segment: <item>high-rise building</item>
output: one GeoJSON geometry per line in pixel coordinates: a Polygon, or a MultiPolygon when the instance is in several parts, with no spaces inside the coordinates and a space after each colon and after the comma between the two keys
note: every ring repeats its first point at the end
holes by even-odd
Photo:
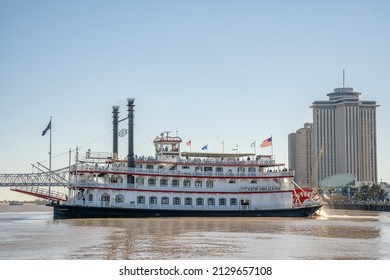
{"type": "Polygon", "coordinates": [[[318,186],[318,183],[323,179],[332,175],[345,173],[354,175],[358,181],[377,182],[377,157],[376,134],[376,107],[378,107],[376,101],[364,101],[359,99],[361,93],[353,91],[353,88],[344,87],[342,88],[337,88],[331,93],[327,94],[330,100],[322,101],[316,101],[312,104],[313,112],[313,142],[314,186],[318,186]]]}
{"type": "Polygon", "coordinates": [[[297,168],[296,150],[297,152],[296,143],[296,134],[295,132],[288,134],[288,164],[289,168],[294,170],[295,172],[297,168]]]}
{"type": "Polygon", "coordinates": [[[313,180],[312,175],[312,147],[313,123],[305,123],[303,128],[298,129],[296,132],[289,134],[288,139],[289,167],[295,170],[295,180],[299,185],[312,187],[313,180]]]}

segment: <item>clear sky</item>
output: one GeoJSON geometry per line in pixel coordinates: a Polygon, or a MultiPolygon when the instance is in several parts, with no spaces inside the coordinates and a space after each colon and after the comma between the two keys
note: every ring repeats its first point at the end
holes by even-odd
{"type": "MultiPolygon", "coordinates": [[[[231,148],[238,144],[239,152],[252,152],[251,143],[256,141],[258,153],[271,153],[269,148],[259,149],[260,142],[273,135],[273,151],[277,161],[288,163],[288,135],[312,120],[311,104],[316,100],[327,100],[326,94],[342,86],[342,70],[346,71],[346,86],[362,93],[361,99],[377,101],[378,161],[379,180],[390,181],[389,109],[390,101],[390,1],[369,0],[365,1],[273,1],[251,0],[125,1],[46,1],[0,0],[0,173],[23,173],[32,171],[31,163],[39,162],[48,165],[49,136],[40,136],[52,116],[53,169],[68,165],[68,150],[79,146],[83,155],[87,149],[110,152],[112,148],[112,105],[120,105],[120,117],[126,117],[126,99],[133,96],[136,100],[135,125],[136,140],[135,153],[139,155],[153,155],[152,139],[162,131],[178,131],[184,142],[192,139],[192,151],[198,151],[207,143],[209,152],[222,152],[221,141],[225,142],[225,152],[231,152],[231,148]]],[[[14,198],[13,193],[2,188],[0,192],[0,200],[14,198]]],[[[119,142],[122,157],[126,156],[127,141],[122,137],[119,142]]],[[[182,150],[189,150],[184,143],[182,150]]]]}

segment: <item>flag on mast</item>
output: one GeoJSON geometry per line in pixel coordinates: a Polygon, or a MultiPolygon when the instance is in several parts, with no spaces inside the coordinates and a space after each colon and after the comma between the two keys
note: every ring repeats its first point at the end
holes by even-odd
{"type": "Polygon", "coordinates": [[[238,149],[238,144],[236,145],[232,148],[232,151],[237,151],[238,149]]]}
{"type": "Polygon", "coordinates": [[[190,153],[191,151],[192,145],[192,141],[190,138],[190,140],[186,142],[186,145],[190,147],[190,153]]]}
{"type": "Polygon", "coordinates": [[[260,145],[261,148],[268,147],[268,146],[272,146],[272,135],[271,137],[264,140],[260,145]]]}
{"type": "Polygon", "coordinates": [[[49,123],[47,126],[43,132],[42,131],[42,136],[44,136],[46,134],[49,129],[51,129],[51,119],[49,123]]]}
{"type": "Polygon", "coordinates": [[[202,147],[202,150],[207,150],[208,149],[208,145],[206,145],[202,147]]]}
{"type": "Polygon", "coordinates": [[[49,204],[51,204],[52,203],[51,198],[51,180],[52,176],[51,172],[52,168],[51,170],[52,151],[52,135],[51,125],[52,117],[50,117],[50,120],[46,128],[42,132],[42,136],[44,136],[50,129],[50,139],[49,156],[49,172],[48,197],[47,196],[49,204]]]}

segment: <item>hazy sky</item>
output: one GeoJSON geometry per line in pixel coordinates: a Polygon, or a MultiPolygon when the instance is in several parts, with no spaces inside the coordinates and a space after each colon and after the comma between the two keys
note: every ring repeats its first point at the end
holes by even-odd
{"type": "MultiPolygon", "coordinates": [[[[44,1],[0,0],[0,144],[0,173],[23,173],[32,171],[31,164],[38,162],[48,165],[49,136],[40,136],[52,116],[53,169],[68,165],[68,150],[79,146],[82,154],[88,149],[111,152],[112,148],[112,105],[120,105],[120,117],[127,117],[126,99],[133,96],[136,100],[135,124],[136,142],[135,151],[137,155],[153,155],[152,139],[162,131],[178,131],[184,142],[192,139],[192,151],[199,151],[207,143],[209,152],[222,152],[221,141],[225,142],[225,153],[238,144],[239,152],[252,152],[251,143],[256,140],[257,152],[270,153],[270,148],[259,149],[260,142],[272,135],[274,153],[278,162],[288,162],[288,135],[312,120],[311,104],[316,100],[327,100],[326,94],[342,86],[342,70],[346,70],[346,85],[362,93],[361,99],[377,101],[378,161],[379,180],[390,181],[389,109],[390,99],[390,1],[261,1],[237,0],[151,1],[44,1]]],[[[127,140],[122,137],[119,142],[121,156],[126,157],[127,140]]],[[[11,199],[10,191],[1,188],[0,199],[11,199]]],[[[189,148],[183,143],[182,151],[189,148]]],[[[127,126],[123,121],[120,128],[127,126]]]]}

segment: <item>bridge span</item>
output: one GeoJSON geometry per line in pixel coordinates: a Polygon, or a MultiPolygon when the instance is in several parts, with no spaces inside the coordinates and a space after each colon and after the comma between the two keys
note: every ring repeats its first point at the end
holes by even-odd
{"type": "Polygon", "coordinates": [[[25,194],[26,194],[45,199],[52,201],[66,201],[66,194],[61,192],[51,190],[49,195],[49,185],[52,187],[70,187],[69,176],[69,167],[59,169],[50,172],[39,169],[39,172],[34,173],[14,174],[0,174],[0,187],[6,187],[10,188],[10,190],[25,194]]]}

